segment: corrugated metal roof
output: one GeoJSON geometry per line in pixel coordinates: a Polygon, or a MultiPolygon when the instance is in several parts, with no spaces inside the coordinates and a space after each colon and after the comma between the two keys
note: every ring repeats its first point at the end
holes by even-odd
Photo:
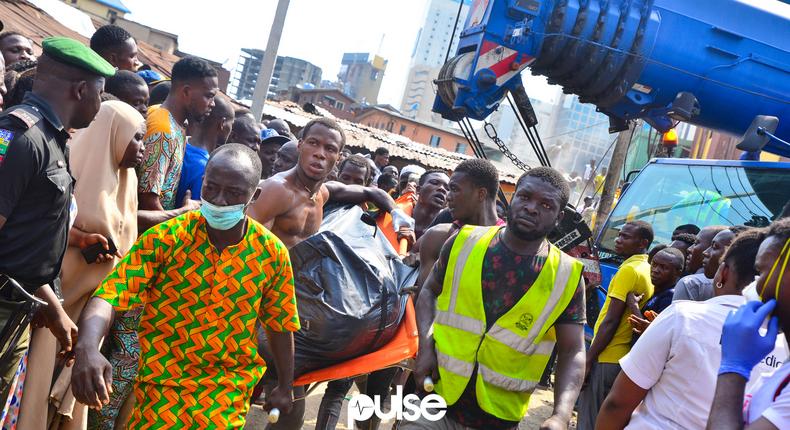
{"type": "MultiPolygon", "coordinates": [[[[51,36],[67,36],[88,45],[90,39],[70,29],[59,21],[31,3],[24,0],[1,0],[0,5],[0,18],[3,22],[6,30],[15,30],[31,38],[37,47],[37,52],[41,53],[41,40],[51,36]]],[[[169,77],[172,66],[179,58],[175,56],[161,51],[144,42],[138,41],[139,55],[140,61],[149,65],[154,69],[169,77]]]]}
{"type": "MultiPolygon", "coordinates": [[[[346,144],[353,148],[363,149],[372,152],[379,147],[384,147],[388,149],[391,157],[396,157],[431,168],[442,169],[452,171],[462,161],[472,157],[415,142],[404,136],[341,119],[334,118],[344,130],[346,135],[346,144]]],[[[304,127],[309,121],[319,116],[304,111],[298,104],[286,101],[280,102],[266,102],[263,111],[264,116],[282,119],[298,128],[304,127]]],[[[514,167],[498,162],[492,161],[500,173],[500,180],[513,185],[522,172],[514,167]]]]}

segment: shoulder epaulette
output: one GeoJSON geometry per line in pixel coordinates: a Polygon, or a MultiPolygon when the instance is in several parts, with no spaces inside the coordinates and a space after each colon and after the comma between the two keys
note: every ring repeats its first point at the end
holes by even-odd
{"type": "Polygon", "coordinates": [[[7,112],[7,114],[16,118],[20,120],[25,124],[28,129],[34,126],[37,122],[41,120],[42,118],[39,112],[34,108],[30,106],[24,105],[17,105],[7,112]]]}

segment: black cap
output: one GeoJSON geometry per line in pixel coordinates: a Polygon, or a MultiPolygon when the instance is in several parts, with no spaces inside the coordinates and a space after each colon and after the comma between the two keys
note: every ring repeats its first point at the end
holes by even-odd
{"type": "Polygon", "coordinates": [[[261,141],[261,145],[265,145],[272,144],[282,145],[290,141],[290,137],[277,135],[276,135],[265,138],[261,141]]]}

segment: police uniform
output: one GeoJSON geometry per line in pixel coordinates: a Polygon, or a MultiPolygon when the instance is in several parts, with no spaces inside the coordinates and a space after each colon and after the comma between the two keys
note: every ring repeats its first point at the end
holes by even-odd
{"type": "MultiPolygon", "coordinates": [[[[7,218],[0,231],[0,287],[5,283],[5,277],[11,277],[31,293],[43,285],[55,283],[67,245],[73,185],[73,180],[69,171],[67,142],[70,135],[48,101],[29,91],[20,105],[14,106],[0,113],[0,216],[7,218]]],[[[42,44],[44,55],[54,60],[83,70],[98,76],[113,76],[114,68],[97,54],[78,41],[59,37],[46,39],[42,44]]],[[[0,289],[0,328],[4,326],[19,305],[20,295],[7,286],[0,289]]],[[[19,361],[13,359],[11,363],[0,363],[0,395],[4,392],[15,372],[19,361]]],[[[16,346],[20,359],[26,348],[26,332],[16,346]]]]}

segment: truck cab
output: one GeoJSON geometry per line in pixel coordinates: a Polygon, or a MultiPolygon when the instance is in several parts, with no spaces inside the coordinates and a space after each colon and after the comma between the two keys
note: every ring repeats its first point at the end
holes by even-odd
{"type": "MultiPolygon", "coordinates": [[[[595,242],[600,260],[601,286],[589,299],[594,302],[587,309],[601,309],[610,280],[624,259],[614,253],[614,241],[622,225],[631,220],[644,220],[653,226],[655,237],[652,247],[660,243],[669,244],[674,227],[684,224],[695,224],[701,228],[712,225],[744,225],[758,227],[765,227],[783,213],[790,216],[790,163],[780,162],[674,159],[652,159],[637,175],[623,193],[608,217],[595,242]]],[[[591,315],[588,320],[593,325],[597,315],[591,315]]]]}

